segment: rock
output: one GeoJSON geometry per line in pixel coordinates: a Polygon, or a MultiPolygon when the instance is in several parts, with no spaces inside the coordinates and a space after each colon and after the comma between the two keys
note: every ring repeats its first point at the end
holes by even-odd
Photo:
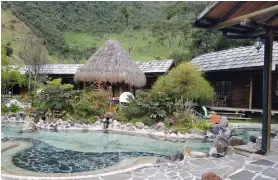
{"type": "Polygon", "coordinates": [[[27,113],[21,113],[23,112],[19,113],[20,116],[22,120],[25,120],[27,115],[25,114],[27,113]]]}
{"type": "Polygon", "coordinates": [[[184,159],[184,155],[180,152],[178,151],[174,153],[171,157],[171,161],[174,162],[177,160],[182,161],[184,159]]]}
{"type": "Polygon", "coordinates": [[[214,134],[209,131],[206,131],[205,137],[207,138],[211,138],[209,139],[214,138],[214,134]]]}
{"type": "Polygon", "coordinates": [[[229,146],[232,146],[243,145],[243,139],[240,137],[236,136],[232,136],[228,141],[229,146]]]}
{"type": "Polygon", "coordinates": [[[206,153],[194,151],[190,151],[192,152],[190,154],[192,158],[203,158],[208,156],[208,154],[206,153]]]}
{"type": "Polygon", "coordinates": [[[217,151],[216,146],[215,148],[214,146],[210,148],[209,155],[212,156],[212,155],[217,153],[217,151]]]}
{"type": "Polygon", "coordinates": [[[192,135],[203,136],[205,135],[205,132],[203,130],[195,129],[191,132],[192,135]]]}
{"type": "Polygon", "coordinates": [[[144,125],[144,123],[140,122],[136,122],[135,125],[135,127],[139,129],[143,129],[144,125]]]}
{"type": "Polygon", "coordinates": [[[131,123],[126,123],[126,127],[130,127],[134,125],[131,123]]]}
{"type": "Polygon", "coordinates": [[[16,117],[16,113],[12,113],[8,115],[9,118],[14,117],[16,117]]]}
{"type": "Polygon", "coordinates": [[[21,118],[19,114],[17,114],[15,118],[16,121],[20,121],[21,119],[21,118]]]}
{"type": "Polygon", "coordinates": [[[23,128],[22,126],[21,132],[32,132],[36,130],[36,125],[33,120],[28,120],[30,121],[26,121],[23,125],[23,128]]]}
{"type": "Polygon", "coordinates": [[[101,122],[98,120],[93,124],[97,125],[101,125],[101,122]]]}
{"type": "Polygon", "coordinates": [[[143,128],[143,129],[148,130],[149,128],[149,127],[145,125],[143,128]]]}
{"type": "Polygon", "coordinates": [[[191,153],[190,155],[191,151],[191,150],[189,146],[186,146],[184,150],[184,157],[191,157],[191,153]]]}
{"type": "Polygon", "coordinates": [[[2,116],[1,120],[2,118],[2,121],[8,121],[10,119],[6,116],[2,116]]]}
{"type": "Polygon", "coordinates": [[[171,133],[170,136],[172,138],[177,138],[177,134],[175,133],[171,133]]]}
{"type": "Polygon", "coordinates": [[[228,128],[226,128],[224,132],[222,132],[224,137],[227,139],[229,139],[231,136],[232,131],[228,128]]]}
{"type": "Polygon", "coordinates": [[[63,120],[62,119],[58,119],[56,122],[57,125],[62,125],[63,124],[63,120]]]}
{"type": "Polygon", "coordinates": [[[124,125],[123,123],[120,127],[121,130],[124,130],[126,127],[125,123],[124,125]]]}
{"type": "Polygon", "coordinates": [[[220,177],[213,173],[209,171],[210,172],[206,172],[202,175],[201,180],[222,180],[220,177]]]}
{"type": "Polygon", "coordinates": [[[157,159],[155,164],[158,164],[166,163],[170,162],[166,159],[159,158],[157,159]]]}
{"type": "Polygon", "coordinates": [[[162,131],[166,130],[165,129],[165,124],[162,122],[160,122],[155,125],[155,130],[162,131]]]}
{"type": "Polygon", "coordinates": [[[223,134],[218,134],[215,139],[214,142],[215,143],[213,143],[217,150],[217,153],[226,153],[226,152],[228,148],[228,139],[226,138],[225,137],[223,134]]]}
{"type": "Polygon", "coordinates": [[[228,117],[222,116],[219,122],[220,127],[224,128],[225,130],[227,128],[229,124],[227,118],[228,117]]]}
{"type": "Polygon", "coordinates": [[[1,141],[8,141],[9,140],[1,131],[1,141]]]}
{"type": "Polygon", "coordinates": [[[277,133],[275,132],[271,132],[270,135],[271,138],[275,138],[277,135],[277,133]]]}

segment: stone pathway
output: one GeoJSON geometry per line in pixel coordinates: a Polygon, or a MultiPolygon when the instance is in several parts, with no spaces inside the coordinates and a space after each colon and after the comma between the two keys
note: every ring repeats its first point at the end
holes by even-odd
{"type": "Polygon", "coordinates": [[[180,162],[158,164],[156,167],[151,167],[139,169],[132,171],[120,174],[94,178],[100,180],[196,180],[201,179],[202,174],[208,171],[211,171],[220,176],[224,179],[234,172],[238,169],[242,167],[247,158],[243,156],[239,155],[229,155],[226,157],[217,159],[212,157],[207,158],[203,159],[196,159],[190,158],[180,162]]]}

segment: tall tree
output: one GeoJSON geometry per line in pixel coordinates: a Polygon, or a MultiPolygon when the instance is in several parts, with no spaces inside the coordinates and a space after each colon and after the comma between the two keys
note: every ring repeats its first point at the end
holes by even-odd
{"type": "Polygon", "coordinates": [[[48,63],[48,60],[46,56],[46,51],[43,44],[43,39],[39,39],[36,37],[32,35],[27,35],[23,43],[24,44],[22,49],[19,54],[21,59],[22,59],[26,68],[26,72],[29,78],[28,89],[34,90],[36,90],[38,77],[41,73],[44,67],[44,65],[48,63]],[[31,82],[32,78],[34,81],[34,85],[33,89],[31,89],[31,82]]]}

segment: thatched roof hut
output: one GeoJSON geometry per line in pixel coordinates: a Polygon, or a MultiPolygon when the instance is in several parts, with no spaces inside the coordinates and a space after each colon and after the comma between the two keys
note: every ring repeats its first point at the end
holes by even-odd
{"type": "Polygon", "coordinates": [[[131,86],[140,87],[144,86],[146,83],[146,79],[145,75],[138,67],[134,61],[130,58],[128,54],[123,48],[119,42],[115,40],[108,40],[105,45],[98,50],[82,67],[78,68],[75,74],[74,79],[75,81],[90,82],[102,81],[103,82],[109,82],[113,84],[119,83],[123,83],[131,85],[131,86]]]}

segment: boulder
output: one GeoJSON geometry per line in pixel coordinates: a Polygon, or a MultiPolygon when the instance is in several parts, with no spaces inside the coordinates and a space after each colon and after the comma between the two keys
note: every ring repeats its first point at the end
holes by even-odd
{"type": "Polygon", "coordinates": [[[22,120],[25,120],[26,116],[27,116],[26,113],[22,112],[20,113],[19,114],[22,120]]]}
{"type": "Polygon", "coordinates": [[[229,146],[232,146],[243,145],[243,139],[240,137],[236,136],[232,136],[228,141],[229,146]]]}
{"type": "Polygon", "coordinates": [[[209,155],[212,156],[213,154],[217,154],[217,151],[216,146],[215,148],[214,146],[210,148],[209,155]]]}
{"type": "Polygon", "coordinates": [[[2,121],[8,121],[9,120],[8,116],[2,116],[1,120],[2,118],[2,121]]]}
{"type": "Polygon", "coordinates": [[[149,128],[149,127],[145,125],[143,128],[143,129],[148,130],[149,128]]]}
{"type": "Polygon", "coordinates": [[[126,123],[126,127],[130,127],[134,125],[131,123],[126,123]]]}
{"type": "Polygon", "coordinates": [[[21,132],[25,133],[23,132],[32,132],[36,130],[36,125],[33,120],[28,120],[30,121],[26,121],[23,125],[21,131],[21,132]]]}
{"type": "Polygon", "coordinates": [[[166,130],[165,129],[165,124],[162,122],[160,122],[155,125],[155,130],[162,131],[166,130]]]}
{"type": "Polygon", "coordinates": [[[156,164],[162,164],[170,162],[168,161],[170,160],[159,158],[158,158],[155,163],[156,164]]]}
{"type": "Polygon", "coordinates": [[[222,133],[225,138],[228,139],[232,136],[231,135],[232,131],[228,128],[226,128],[222,133]]]}
{"type": "Polygon", "coordinates": [[[12,113],[8,115],[9,118],[14,117],[16,117],[17,114],[16,113],[12,113]]]}
{"type": "Polygon", "coordinates": [[[101,122],[98,120],[93,124],[97,125],[101,125],[101,122]]]}
{"type": "Polygon", "coordinates": [[[56,122],[57,125],[62,125],[63,124],[63,120],[62,119],[58,119],[56,122]]]}
{"type": "Polygon", "coordinates": [[[271,138],[275,138],[277,135],[277,133],[275,132],[271,132],[270,135],[271,138]]]}
{"type": "Polygon", "coordinates": [[[135,125],[135,127],[139,129],[143,129],[144,127],[144,123],[140,122],[136,122],[135,125]]]}
{"type": "Polygon", "coordinates": [[[191,132],[192,135],[203,136],[205,135],[205,132],[203,130],[195,129],[191,132]]]}
{"type": "Polygon", "coordinates": [[[209,171],[210,172],[206,172],[202,175],[201,180],[222,180],[220,177],[213,173],[209,171]]]}
{"type": "Polygon", "coordinates": [[[191,153],[190,155],[191,151],[191,150],[189,146],[186,146],[184,150],[184,157],[191,157],[191,153]]]}
{"type": "Polygon", "coordinates": [[[180,152],[178,151],[174,153],[171,157],[171,161],[174,162],[177,160],[182,161],[184,159],[184,155],[180,152]]]}
{"type": "Polygon", "coordinates": [[[191,151],[190,154],[192,158],[203,158],[208,156],[208,154],[206,153],[194,151],[191,151]]]}
{"type": "Polygon", "coordinates": [[[227,117],[223,116],[222,116],[219,122],[220,127],[224,128],[225,130],[227,128],[229,124],[228,121],[227,117]]]}
{"type": "Polygon", "coordinates": [[[1,131],[1,141],[8,141],[9,140],[1,131]]]}
{"type": "Polygon", "coordinates": [[[217,150],[217,153],[226,153],[226,152],[228,148],[228,139],[226,138],[225,137],[223,134],[218,134],[215,139],[214,142],[215,143],[213,143],[217,150]]]}
{"type": "Polygon", "coordinates": [[[21,118],[19,114],[17,114],[15,118],[16,121],[20,121],[21,119],[21,118]]]}
{"type": "Polygon", "coordinates": [[[209,139],[214,138],[214,134],[209,131],[206,131],[205,137],[207,138],[211,138],[209,139]]]}
{"type": "Polygon", "coordinates": [[[249,138],[249,141],[253,143],[257,143],[256,142],[257,137],[253,135],[252,134],[249,138]]]}

